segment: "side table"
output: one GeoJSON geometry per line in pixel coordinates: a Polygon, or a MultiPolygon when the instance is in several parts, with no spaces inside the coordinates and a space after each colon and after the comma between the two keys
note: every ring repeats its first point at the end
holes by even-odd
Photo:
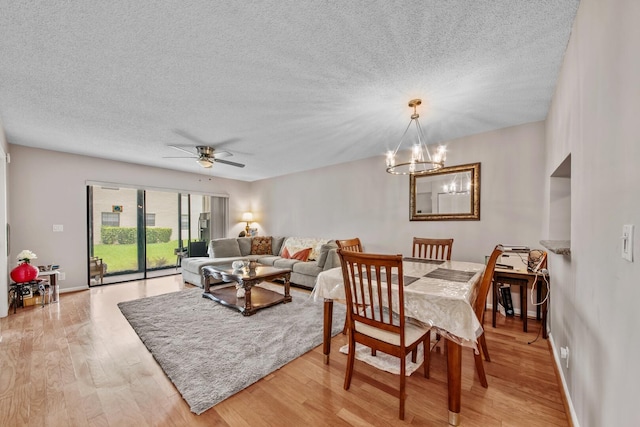
{"type": "Polygon", "coordinates": [[[58,302],[59,298],[59,288],[57,282],[59,271],[57,270],[48,270],[44,271],[39,271],[38,277],[48,281],[50,285],[51,298],[50,299],[51,302],[58,302]]]}

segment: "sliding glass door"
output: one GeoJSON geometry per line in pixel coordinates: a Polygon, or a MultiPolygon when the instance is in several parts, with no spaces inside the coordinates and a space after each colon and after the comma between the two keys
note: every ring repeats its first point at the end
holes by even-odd
{"type": "Polygon", "coordinates": [[[89,233],[89,258],[99,258],[107,267],[103,283],[90,277],[90,285],[121,282],[179,273],[180,254],[196,256],[206,256],[206,246],[211,238],[226,236],[228,203],[226,197],[178,193],[174,191],[148,190],[100,185],[89,185],[87,189],[89,233]]]}

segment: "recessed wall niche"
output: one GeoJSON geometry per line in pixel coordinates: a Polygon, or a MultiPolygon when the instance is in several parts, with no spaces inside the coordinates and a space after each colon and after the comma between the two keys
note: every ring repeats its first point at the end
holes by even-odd
{"type": "Polygon", "coordinates": [[[550,176],[550,204],[549,227],[549,235],[548,248],[554,252],[566,254],[570,251],[571,229],[571,155],[568,155],[565,159],[550,176]]]}

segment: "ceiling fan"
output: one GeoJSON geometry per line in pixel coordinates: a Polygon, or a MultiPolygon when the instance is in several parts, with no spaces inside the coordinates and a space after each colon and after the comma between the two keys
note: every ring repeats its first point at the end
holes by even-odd
{"type": "Polygon", "coordinates": [[[222,159],[226,157],[232,156],[232,154],[226,151],[216,151],[214,147],[202,145],[194,146],[197,152],[195,153],[191,150],[175,145],[169,145],[171,147],[191,155],[187,157],[182,156],[180,157],[163,157],[166,158],[191,158],[196,159],[197,163],[204,168],[211,168],[214,162],[225,164],[232,166],[243,168],[246,165],[222,159]]]}

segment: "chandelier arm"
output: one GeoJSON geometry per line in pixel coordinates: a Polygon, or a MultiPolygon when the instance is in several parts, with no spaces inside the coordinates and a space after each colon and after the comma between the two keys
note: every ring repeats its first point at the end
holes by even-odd
{"type": "Polygon", "coordinates": [[[410,121],[405,129],[405,130],[401,138],[399,143],[395,149],[393,153],[394,157],[395,156],[400,148],[409,129],[413,120],[410,120],[410,121]]]}
{"type": "Polygon", "coordinates": [[[418,138],[419,141],[421,146],[426,153],[429,161],[433,161],[429,150],[423,133],[422,128],[418,120],[416,118],[416,126],[417,130],[418,138]]]}

